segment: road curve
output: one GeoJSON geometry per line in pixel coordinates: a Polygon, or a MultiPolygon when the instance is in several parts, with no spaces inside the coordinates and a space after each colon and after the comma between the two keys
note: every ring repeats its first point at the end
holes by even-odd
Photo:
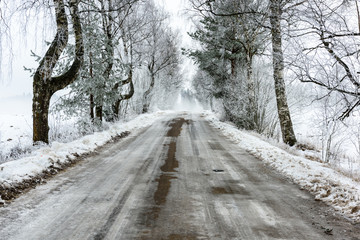
{"type": "Polygon", "coordinates": [[[10,205],[0,209],[0,240],[69,239],[73,240],[96,239],[167,239],[171,240],[184,239],[359,239],[360,229],[358,225],[353,225],[335,214],[332,209],[314,200],[312,196],[275,172],[222,135],[220,131],[211,127],[200,114],[180,113],[172,116],[167,115],[160,121],[150,127],[133,132],[130,136],[115,143],[105,146],[102,152],[88,158],[74,167],[56,176],[46,184],[40,186],[17,199],[10,205]]]}

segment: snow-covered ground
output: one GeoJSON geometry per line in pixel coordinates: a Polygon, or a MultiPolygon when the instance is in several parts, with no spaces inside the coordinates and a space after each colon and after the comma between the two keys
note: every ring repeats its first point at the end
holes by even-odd
{"type": "Polygon", "coordinates": [[[21,155],[23,155],[26,151],[30,151],[32,144],[32,135],[31,100],[31,96],[22,95],[22,96],[11,97],[7,98],[0,98],[0,163],[8,160],[12,158],[17,158],[21,155]]]}
{"type": "Polygon", "coordinates": [[[16,158],[31,148],[32,144],[32,125],[31,115],[19,114],[0,114],[0,163],[5,161],[13,157],[16,158]]]}
{"type": "MultiPolygon", "coordinates": [[[[266,163],[291,179],[303,188],[308,190],[315,195],[315,199],[323,201],[332,206],[346,216],[356,221],[360,221],[360,183],[351,178],[346,176],[339,171],[334,170],[329,164],[322,163],[311,157],[316,156],[316,152],[307,151],[303,151],[283,145],[267,139],[251,132],[242,131],[230,124],[222,122],[212,113],[208,111],[203,113],[212,125],[222,130],[225,135],[234,141],[238,143],[240,147],[261,159],[266,163]]],[[[154,113],[141,115],[130,121],[116,123],[110,126],[107,130],[82,137],[77,140],[68,143],[52,142],[51,146],[46,146],[36,150],[24,157],[17,160],[7,162],[0,164],[0,185],[5,186],[10,186],[35,176],[52,167],[63,164],[79,155],[90,152],[109,141],[113,137],[127,131],[132,131],[136,129],[148,126],[166,115],[170,115],[176,113],[173,111],[159,111],[154,113]]],[[[12,134],[14,139],[21,138],[19,134],[31,136],[30,134],[16,126],[18,121],[19,126],[26,126],[25,120],[21,120],[23,116],[12,116],[8,115],[1,129],[6,129],[4,124],[14,123],[9,129],[9,133],[3,132],[1,140],[8,145],[12,142],[3,141],[12,134]]],[[[355,166],[355,173],[359,174],[360,168],[355,166]]]]}
{"type": "MultiPolygon", "coordinates": [[[[115,137],[125,132],[131,132],[136,129],[148,126],[168,114],[173,114],[173,112],[167,112],[160,111],[150,114],[143,114],[128,122],[119,122],[110,126],[108,130],[87,135],[69,143],[52,142],[50,146],[44,146],[32,152],[27,156],[16,160],[10,161],[0,164],[0,186],[11,186],[36,176],[53,167],[58,167],[65,164],[80,155],[86,153],[94,151],[98,147],[103,145],[115,137]]],[[[0,197],[0,202],[2,201],[0,197]]]]}
{"type": "MultiPolygon", "coordinates": [[[[307,190],[314,194],[316,200],[320,200],[332,206],[346,217],[358,222],[360,221],[360,183],[352,178],[346,176],[340,172],[333,169],[329,164],[307,159],[303,151],[288,147],[266,141],[252,133],[240,130],[230,124],[222,122],[213,114],[209,112],[205,115],[214,127],[221,129],[224,134],[231,139],[239,144],[239,146],[262,160],[267,164],[291,179],[298,184],[302,188],[307,190]]],[[[307,154],[312,157],[313,153],[310,152],[307,154]]],[[[360,169],[357,169],[359,174],[360,169]]]]}

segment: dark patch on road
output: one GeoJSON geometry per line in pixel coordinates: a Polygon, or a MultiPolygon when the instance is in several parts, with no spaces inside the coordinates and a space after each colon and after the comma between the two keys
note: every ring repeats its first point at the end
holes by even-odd
{"type": "Polygon", "coordinates": [[[161,209],[160,205],[161,206],[165,204],[167,199],[167,196],[169,192],[171,185],[171,180],[173,179],[177,179],[177,177],[169,175],[170,174],[162,174],[157,180],[156,178],[156,182],[158,182],[158,186],[156,191],[154,194],[154,198],[155,206],[152,207],[146,214],[146,226],[149,227],[153,225],[156,219],[158,219],[161,209]]]}
{"type": "Polygon", "coordinates": [[[178,119],[174,119],[170,124],[171,129],[167,132],[167,136],[170,137],[178,137],[180,134],[182,129],[182,125],[185,123],[189,125],[190,124],[190,120],[186,120],[183,118],[176,118],[178,119]]]}
{"type": "MultiPolygon", "coordinates": [[[[153,197],[154,201],[154,206],[150,210],[145,213],[145,225],[148,227],[155,225],[156,221],[159,217],[162,206],[166,204],[167,197],[171,187],[171,180],[178,178],[173,174],[177,172],[176,170],[179,166],[179,162],[176,158],[176,144],[177,138],[180,134],[184,123],[190,124],[190,121],[182,118],[175,119],[169,124],[170,128],[167,133],[167,137],[171,137],[171,142],[167,145],[168,149],[164,164],[160,167],[161,175],[155,180],[158,184],[155,192],[153,197]]],[[[171,239],[178,239],[176,238],[168,238],[171,239]]]]}
{"type": "Polygon", "coordinates": [[[208,142],[208,144],[212,150],[220,150],[222,151],[226,149],[220,144],[221,143],[216,142],[208,142]]]}
{"type": "Polygon", "coordinates": [[[194,240],[198,239],[198,235],[192,234],[172,234],[167,237],[167,240],[194,240]]]}
{"type": "Polygon", "coordinates": [[[231,188],[219,187],[212,187],[212,194],[218,195],[219,194],[234,194],[234,193],[231,188]]]}
{"type": "Polygon", "coordinates": [[[176,140],[177,139],[173,140],[168,144],[168,150],[167,157],[164,164],[160,167],[161,171],[164,172],[177,172],[175,169],[179,167],[179,163],[176,158],[175,153],[176,155],[176,140]]]}
{"type": "Polygon", "coordinates": [[[211,193],[215,195],[228,194],[236,194],[245,195],[249,195],[249,192],[248,192],[242,187],[234,185],[235,186],[231,186],[227,185],[229,186],[219,187],[212,187],[211,189],[211,193]]]}

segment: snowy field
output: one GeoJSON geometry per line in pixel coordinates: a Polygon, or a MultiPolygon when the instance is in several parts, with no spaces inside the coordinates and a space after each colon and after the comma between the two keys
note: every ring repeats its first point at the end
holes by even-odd
{"type": "Polygon", "coordinates": [[[0,163],[19,157],[25,154],[31,150],[32,146],[32,129],[31,106],[31,96],[19,96],[21,97],[4,98],[0,99],[0,163]]]}

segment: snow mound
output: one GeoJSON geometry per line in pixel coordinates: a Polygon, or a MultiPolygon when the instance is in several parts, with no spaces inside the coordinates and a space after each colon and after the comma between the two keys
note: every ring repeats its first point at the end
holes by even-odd
{"type": "Polygon", "coordinates": [[[360,222],[360,184],[354,180],[333,169],[327,164],[314,161],[299,156],[295,156],[269,143],[231,125],[220,121],[216,116],[208,112],[205,118],[215,127],[221,130],[225,135],[238,144],[242,148],[265,162],[278,171],[291,179],[303,188],[309,191],[314,195],[316,200],[320,200],[330,205],[345,216],[348,217],[356,222],[360,222]]]}

